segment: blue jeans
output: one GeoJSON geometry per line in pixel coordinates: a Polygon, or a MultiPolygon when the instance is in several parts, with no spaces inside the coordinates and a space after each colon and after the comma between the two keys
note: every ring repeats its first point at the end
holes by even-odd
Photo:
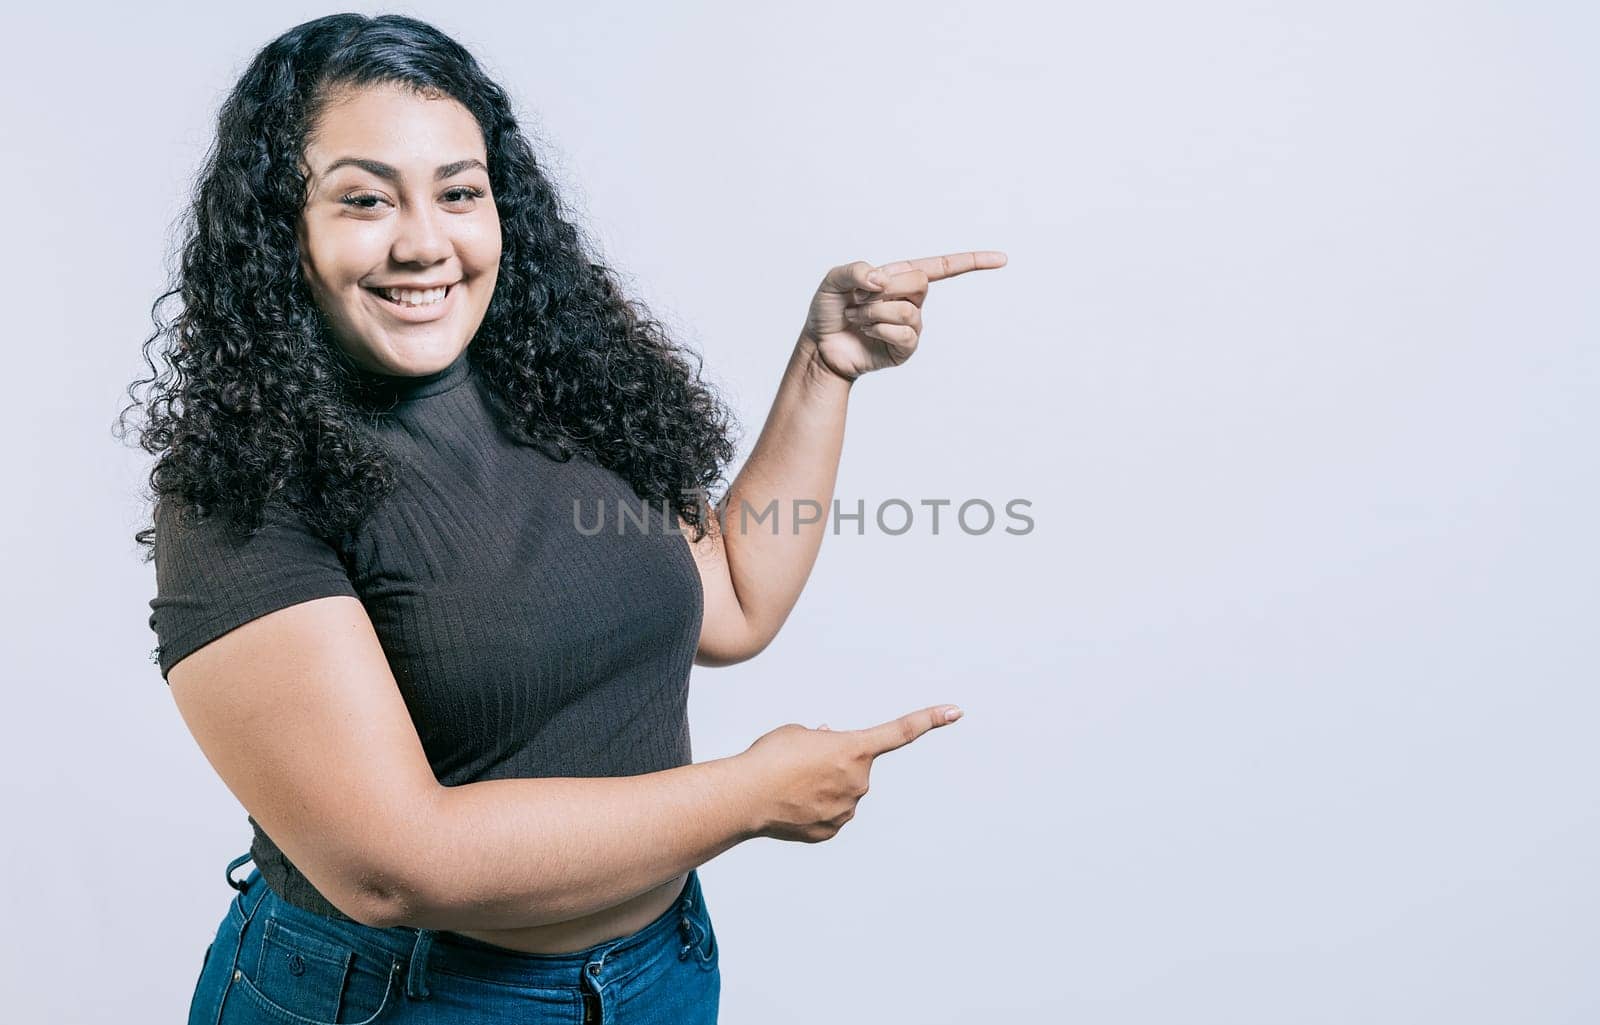
{"type": "Polygon", "coordinates": [[[236,892],[206,953],[189,1010],[188,1025],[311,1025],[514,1022],[531,1024],[715,1025],[720,993],[719,952],[697,872],[693,871],[675,904],[640,931],[575,952],[550,955],[519,952],[451,932],[404,927],[376,928],[334,919],[288,904],[267,885],[255,867],[240,881],[232,873],[251,856],[247,852],[228,864],[227,879],[236,892]]]}

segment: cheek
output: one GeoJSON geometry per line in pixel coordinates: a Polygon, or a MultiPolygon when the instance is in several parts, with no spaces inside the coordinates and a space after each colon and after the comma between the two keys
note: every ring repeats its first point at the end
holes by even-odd
{"type": "Polygon", "coordinates": [[[349,220],[324,224],[312,224],[302,233],[302,263],[311,275],[327,289],[335,292],[347,289],[365,277],[373,266],[381,263],[386,249],[386,240],[372,226],[349,220]]]}
{"type": "Polygon", "coordinates": [[[502,250],[502,239],[501,226],[497,213],[491,210],[476,218],[467,226],[460,239],[460,251],[464,260],[469,263],[469,269],[479,273],[491,272],[498,267],[502,250]]]}

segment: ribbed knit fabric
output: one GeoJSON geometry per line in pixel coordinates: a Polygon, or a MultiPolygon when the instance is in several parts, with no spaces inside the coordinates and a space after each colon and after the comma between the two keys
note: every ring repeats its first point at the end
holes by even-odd
{"type": "MultiPolygon", "coordinates": [[[[183,525],[159,503],[155,514],[157,594],[149,603],[161,675],[196,649],[250,620],[298,602],[333,594],[357,595],[367,610],[436,777],[447,786],[494,778],[625,776],[659,771],[692,761],[686,714],[688,685],[703,612],[701,581],[685,536],[672,532],[660,502],[644,504],[620,476],[580,456],[561,463],[502,428],[492,397],[464,353],[448,367],[426,377],[398,378],[366,374],[376,436],[392,454],[403,480],[350,537],[332,543],[318,539],[290,511],[273,506],[266,526],[248,538],[234,536],[217,518],[183,525]]],[[[301,874],[250,815],[253,860],[270,886],[292,905],[349,921],[301,874]]]]}

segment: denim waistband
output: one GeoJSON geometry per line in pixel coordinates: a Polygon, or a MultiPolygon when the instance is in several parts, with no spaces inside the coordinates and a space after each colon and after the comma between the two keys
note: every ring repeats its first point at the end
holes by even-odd
{"type": "Polygon", "coordinates": [[[662,942],[681,929],[693,935],[704,928],[698,919],[701,891],[698,870],[691,870],[682,891],[671,906],[642,928],[630,934],[567,953],[551,954],[524,952],[491,944],[455,932],[400,926],[378,928],[323,916],[289,903],[274,892],[255,867],[242,879],[235,880],[232,871],[250,857],[245,853],[228,865],[227,881],[238,891],[227,912],[240,929],[262,912],[349,944],[355,951],[405,968],[407,994],[426,997],[426,976],[429,969],[512,985],[549,988],[572,986],[585,968],[597,975],[603,965],[607,977],[618,982],[632,974],[626,962],[631,953],[662,942]]]}

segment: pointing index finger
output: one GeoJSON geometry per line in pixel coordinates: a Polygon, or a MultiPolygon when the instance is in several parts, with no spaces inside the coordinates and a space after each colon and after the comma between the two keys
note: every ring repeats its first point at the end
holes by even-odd
{"type": "Polygon", "coordinates": [[[874,758],[884,753],[905,746],[932,729],[950,724],[963,714],[957,706],[939,705],[913,712],[877,726],[857,731],[865,740],[874,758]]]}
{"type": "Polygon", "coordinates": [[[893,262],[879,266],[879,270],[889,275],[915,269],[923,270],[931,281],[939,280],[976,270],[993,269],[1005,266],[1008,261],[1006,254],[1000,251],[971,251],[893,262]]]}

